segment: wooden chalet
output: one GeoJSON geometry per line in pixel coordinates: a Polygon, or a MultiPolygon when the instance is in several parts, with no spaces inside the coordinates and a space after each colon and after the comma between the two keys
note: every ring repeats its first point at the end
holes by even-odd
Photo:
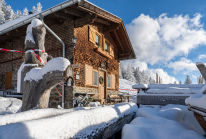
{"type": "MultiPolygon", "coordinates": [[[[80,69],[75,69],[75,78],[74,93],[88,93],[96,99],[105,100],[109,94],[118,94],[119,84],[119,64],[120,60],[135,59],[135,54],[123,22],[122,19],[104,10],[85,0],[69,0],[40,13],[44,16],[44,21],[64,42],[66,46],[66,57],[74,64],[80,63],[81,65],[80,69]],[[75,47],[72,42],[72,38],[78,38],[75,47]]],[[[33,18],[39,18],[39,13],[28,15],[28,18],[23,17],[23,18],[16,19],[16,22],[11,21],[11,22],[0,25],[0,48],[24,51],[25,44],[24,43],[27,27],[33,18]]],[[[20,66],[24,61],[24,54],[20,53],[4,52],[0,51],[0,89],[4,90],[7,89],[15,89],[17,85],[17,72],[20,66]]],[[[62,57],[63,48],[61,43],[47,31],[45,43],[46,52],[54,57],[62,57]]],[[[50,98],[50,107],[56,107],[57,105],[61,105],[61,98],[55,89],[53,89],[50,98]]],[[[72,107],[72,101],[74,94],[65,93],[69,97],[65,101],[68,103],[66,107],[72,107]]],[[[57,88],[61,91],[61,87],[57,88]]]]}

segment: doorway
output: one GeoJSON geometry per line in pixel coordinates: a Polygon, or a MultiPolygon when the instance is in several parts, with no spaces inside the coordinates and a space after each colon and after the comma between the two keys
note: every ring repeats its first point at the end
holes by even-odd
{"type": "Polygon", "coordinates": [[[99,99],[106,99],[106,72],[101,70],[100,69],[99,74],[99,99]],[[103,78],[103,82],[100,82],[101,79],[100,78],[103,78]]]}
{"type": "Polygon", "coordinates": [[[6,72],[5,75],[5,89],[11,89],[12,85],[12,72],[6,72]]]}

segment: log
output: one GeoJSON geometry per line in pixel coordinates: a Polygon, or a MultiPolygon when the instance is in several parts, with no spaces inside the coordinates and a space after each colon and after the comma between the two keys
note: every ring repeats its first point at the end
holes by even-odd
{"type": "MultiPolygon", "coordinates": [[[[22,104],[23,102],[21,111],[26,111],[32,109],[40,109],[47,108],[48,106],[50,94],[51,89],[58,84],[67,80],[67,79],[71,79],[69,81],[74,78],[74,71],[71,65],[67,67],[65,71],[60,71],[56,70],[48,73],[44,75],[42,79],[37,81],[33,80],[28,80],[24,81],[23,87],[23,91],[22,104]]],[[[34,67],[28,66],[27,65],[24,69],[25,73],[26,73],[32,69],[34,67]]]]}
{"type": "Polygon", "coordinates": [[[120,118],[115,122],[111,124],[107,125],[107,126],[102,128],[101,126],[93,131],[92,134],[88,135],[86,133],[80,133],[82,132],[77,133],[76,138],[74,135],[73,139],[78,139],[81,134],[81,137],[84,137],[84,134],[85,134],[88,139],[107,139],[111,137],[116,133],[122,129],[125,124],[129,124],[134,118],[136,114],[136,113],[132,112],[134,113],[130,113],[129,115],[125,115],[124,117],[120,118]]]}
{"type": "Polygon", "coordinates": [[[204,63],[197,62],[196,65],[202,75],[205,80],[206,80],[206,67],[204,63]]]}

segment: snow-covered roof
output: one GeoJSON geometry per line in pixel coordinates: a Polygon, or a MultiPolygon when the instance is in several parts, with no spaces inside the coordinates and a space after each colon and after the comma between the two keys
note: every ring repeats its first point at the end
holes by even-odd
{"type": "Polygon", "coordinates": [[[118,18],[120,18],[116,16],[101,8],[86,0],[68,0],[55,6],[44,11],[33,14],[32,14],[18,18],[14,20],[8,22],[1,25],[0,26],[0,35],[1,35],[17,28],[27,24],[31,22],[32,20],[36,18],[40,18],[40,14],[43,14],[41,15],[46,16],[50,14],[65,8],[78,2],[82,1],[86,1],[92,5],[99,8],[100,9],[118,18]]]}
{"type": "Polygon", "coordinates": [[[40,14],[43,14],[41,15],[46,16],[57,11],[74,4],[82,0],[68,0],[55,6],[44,11],[37,13],[29,15],[19,18],[16,19],[6,23],[2,25],[0,25],[0,35],[1,35],[12,30],[27,24],[31,22],[32,20],[36,18],[40,18],[40,14]]]}

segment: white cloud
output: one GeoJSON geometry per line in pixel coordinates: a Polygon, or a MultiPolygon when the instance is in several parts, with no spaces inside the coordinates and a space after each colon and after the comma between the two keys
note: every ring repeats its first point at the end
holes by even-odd
{"type": "Polygon", "coordinates": [[[131,23],[127,25],[127,30],[129,35],[137,57],[138,61],[144,61],[151,64],[164,63],[172,59],[177,56],[181,56],[186,55],[193,49],[197,47],[202,44],[206,45],[206,32],[203,28],[203,26],[200,22],[201,14],[195,14],[193,18],[191,18],[187,15],[183,16],[184,15],[176,15],[172,17],[169,17],[165,14],[160,15],[158,18],[152,18],[147,15],[141,14],[139,17],[134,19],[131,23]]]}
{"type": "Polygon", "coordinates": [[[202,55],[204,54],[198,56],[198,60],[205,59],[206,57],[206,55],[202,55]]]}
{"type": "Polygon", "coordinates": [[[148,76],[154,79],[155,81],[156,79],[156,73],[162,78],[162,82],[163,84],[167,84],[172,83],[172,84],[176,81],[178,84],[178,80],[176,78],[169,75],[168,74],[167,72],[160,68],[158,69],[149,69],[146,62],[134,60],[126,60],[128,61],[123,61],[124,66],[127,67],[125,66],[129,63],[134,67],[139,67],[140,71],[143,71],[144,70],[147,76],[148,76]]]}
{"type": "Polygon", "coordinates": [[[168,65],[169,68],[173,68],[175,70],[173,71],[176,75],[177,72],[182,71],[185,73],[183,74],[188,74],[190,72],[194,71],[198,71],[198,67],[197,69],[195,62],[194,64],[191,60],[185,58],[181,58],[181,60],[179,61],[174,62],[170,62],[168,65]]]}
{"type": "Polygon", "coordinates": [[[199,78],[197,76],[193,75],[191,76],[195,79],[199,78]]]}

